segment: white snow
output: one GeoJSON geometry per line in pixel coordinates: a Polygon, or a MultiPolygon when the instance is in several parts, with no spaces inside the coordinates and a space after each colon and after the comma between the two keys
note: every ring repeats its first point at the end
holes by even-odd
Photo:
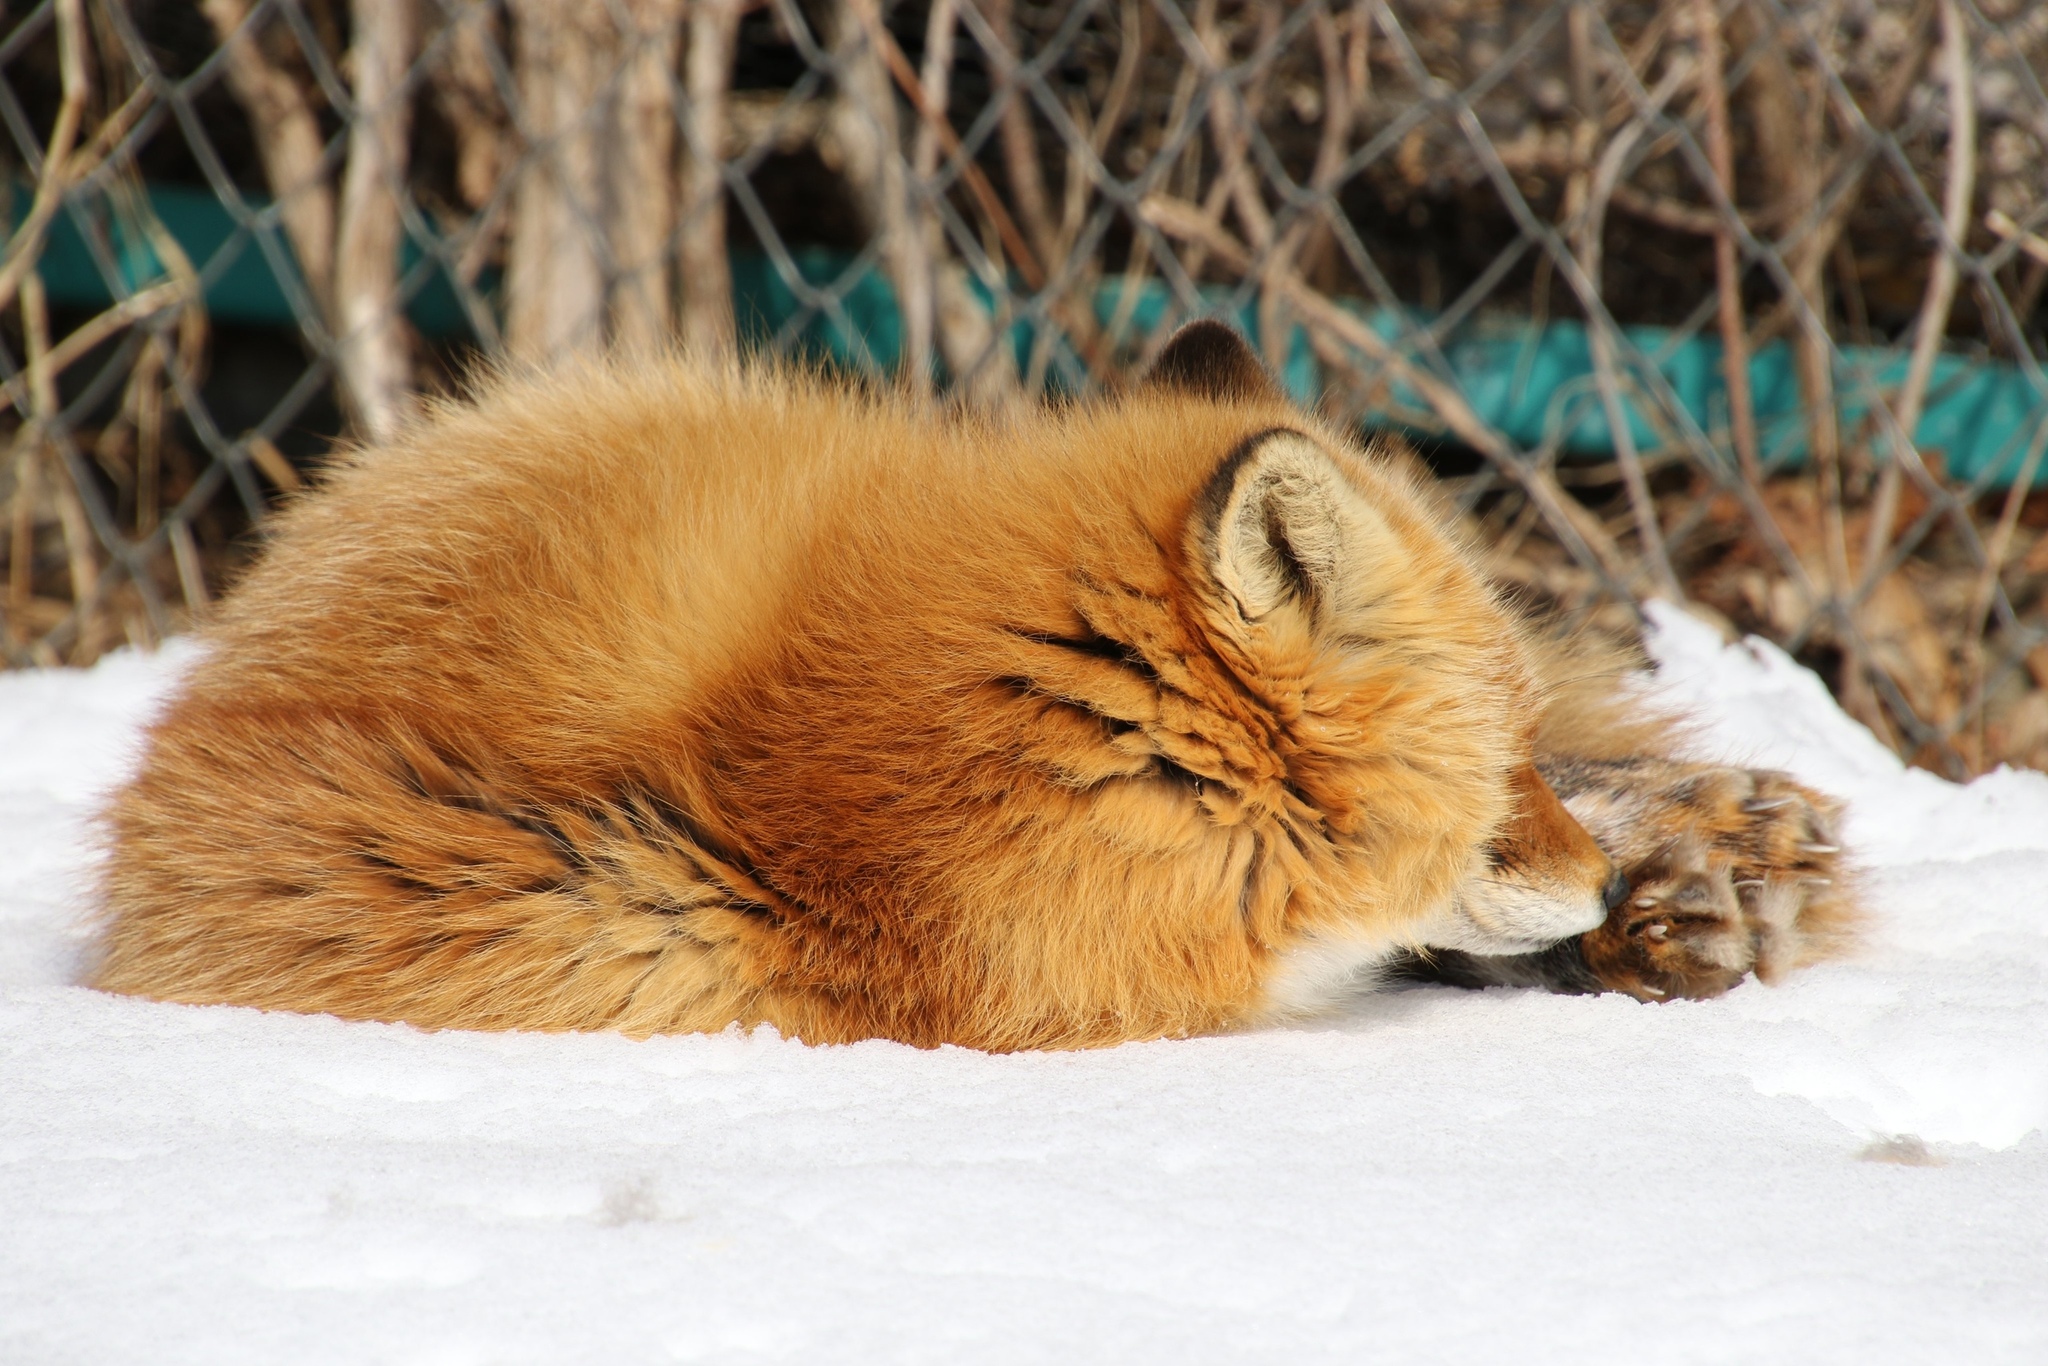
{"type": "Polygon", "coordinates": [[[109,998],[78,987],[93,799],[133,761],[137,724],[172,684],[189,647],[111,658],[91,672],[0,675],[0,1362],[657,1362],[2048,1361],[2048,776],[2002,771],[1962,788],[1907,770],[1836,710],[1817,681],[1766,644],[1730,647],[1686,616],[1663,611],[1653,693],[1691,709],[1721,755],[1782,766],[1847,798],[1877,924],[1859,957],[1702,1004],[1423,989],[1367,997],[1342,1019],[1259,1033],[1075,1054],[1000,1057],[881,1044],[815,1049],[762,1033],[655,1039],[465,1034],[109,998]]]}

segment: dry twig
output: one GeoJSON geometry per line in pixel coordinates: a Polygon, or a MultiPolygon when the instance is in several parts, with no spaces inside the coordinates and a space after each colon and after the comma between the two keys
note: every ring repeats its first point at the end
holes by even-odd
{"type": "MultiPolygon", "coordinates": [[[[1760,485],[1762,476],[1749,374],[1749,349],[1741,295],[1742,270],[1733,230],[1717,213],[1713,225],[1719,323],[1723,342],[1723,366],[1729,405],[1731,437],[1743,478],[1760,485]]],[[[1718,6],[1718,0],[1692,0],[1700,62],[1699,83],[1706,114],[1707,150],[1715,177],[1717,198],[1735,211],[1735,181],[1718,6]]]]}
{"type": "Polygon", "coordinates": [[[33,269],[41,250],[44,234],[81,166],[74,164],[73,153],[90,93],[82,0],[55,0],[62,96],[49,140],[44,149],[34,197],[26,217],[8,241],[4,263],[0,263],[0,309],[10,303],[25,276],[33,269]]]}
{"type": "MultiPolygon", "coordinates": [[[[1521,460],[1491,427],[1482,422],[1455,389],[1413,364],[1377,335],[1371,327],[1289,272],[1278,272],[1273,279],[1307,326],[1361,353],[1419,394],[1458,439],[1481,453],[1528,491],[1561,541],[1598,567],[1616,592],[1628,577],[1625,559],[1607,531],[1560,488],[1552,471],[1521,460]]],[[[1248,270],[1254,259],[1250,251],[1227,234],[1200,207],[1157,195],[1140,205],[1143,218],[1164,233],[1185,240],[1200,240],[1217,259],[1233,269],[1248,270]]]]}
{"type": "Polygon", "coordinates": [[[910,175],[901,155],[901,137],[891,78],[915,88],[917,82],[883,24],[874,0],[841,0],[833,21],[832,44],[839,79],[832,126],[844,155],[847,176],[857,190],[882,254],[903,323],[902,373],[915,389],[930,390],[933,292],[929,237],[919,227],[910,175]],[[892,73],[891,54],[905,67],[892,73]]]}
{"type": "Polygon", "coordinates": [[[332,321],[336,215],[323,138],[310,100],[296,79],[267,55],[251,18],[250,0],[200,0],[200,5],[225,49],[228,86],[248,113],[250,128],[285,230],[306,288],[325,322],[332,321]]]}
{"type": "MultiPolygon", "coordinates": [[[[1686,596],[1672,567],[1620,390],[1612,335],[1605,319],[1595,319],[1587,330],[1597,385],[1617,460],[1629,497],[1638,536],[1656,590],[1673,602],[1682,602],[1686,596]]],[[[1580,221],[1576,251],[1582,273],[1598,287],[1602,273],[1601,261],[1607,202],[1648,122],[1694,77],[1691,63],[1674,59],[1642,110],[1610,141],[1592,176],[1580,221]]]]}
{"type": "MultiPolygon", "coordinates": [[[[1943,35],[1942,70],[1948,88],[1949,132],[1941,237],[1934,244],[1927,287],[1917,323],[1907,370],[1893,408],[1904,441],[1914,442],[1933,368],[1946,334],[1959,277],[1955,254],[1963,249],[1969,224],[1976,165],[1976,108],[1969,57],[1967,28],[1956,0],[1938,0],[1943,35]]],[[[1917,454],[1897,449],[1881,475],[1863,560],[1866,587],[1879,573],[1893,535],[1906,463],[1920,463],[1917,454]]]]}

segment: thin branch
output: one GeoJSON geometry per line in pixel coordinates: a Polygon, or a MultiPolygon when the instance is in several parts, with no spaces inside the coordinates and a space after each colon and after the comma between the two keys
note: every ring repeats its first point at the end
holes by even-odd
{"type": "MultiPolygon", "coordinates": [[[[1351,83],[1346,79],[1343,47],[1337,24],[1326,12],[1317,11],[1311,21],[1323,72],[1323,121],[1308,189],[1314,197],[1314,209],[1297,217],[1280,236],[1269,257],[1268,270],[1294,271],[1313,233],[1326,233],[1353,128],[1355,109],[1350,98],[1351,83]]],[[[1292,338],[1279,292],[1262,282],[1259,319],[1261,338],[1270,365],[1284,373],[1292,338]]]]}
{"type": "Polygon", "coordinates": [[[501,181],[510,173],[516,158],[497,80],[495,48],[499,40],[499,6],[496,0],[470,0],[448,21],[437,43],[445,57],[430,79],[435,106],[454,132],[456,192],[474,215],[464,230],[464,244],[452,267],[454,278],[466,287],[473,286],[504,238],[506,197],[499,192],[501,181]]]}
{"type": "MultiPolygon", "coordinates": [[[[1755,216],[1753,226],[1773,228],[1782,223],[1794,226],[1789,238],[1780,244],[1789,268],[1796,276],[1809,256],[1816,261],[1829,257],[1860,197],[1861,186],[1873,162],[1866,145],[1845,147],[1813,181],[1834,186],[1826,209],[1811,223],[1800,222],[1807,205],[1790,195],[1755,216]]],[[[1866,121],[1873,128],[1891,129],[1897,124],[1929,51],[1917,41],[1932,13],[1933,0],[1922,0],[1907,23],[1914,40],[1871,105],[1866,121]]],[[[1751,330],[1750,344],[1753,349],[1793,325],[1799,310],[1790,297],[1779,300],[1751,330]]],[[[1764,73],[1754,76],[1759,133],[1768,161],[1772,148],[1768,137],[1776,121],[1764,115],[1771,67],[1766,65],[1764,73]]],[[[1813,150],[1793,148],[1792,155],[1806,157],[1813,150]]],[[[1782,60],[1773,53],[1770,64],[1782,60]]]]}
{"type": "MultiPolygon", "coordinates": [[[[1401,355],[1366,323],[1288,271],[1273,277],[1305,324],[1362,353],[1421,396],[1457,438],[1486,457],[1525,488],[1568,549],[1584,561],[1597,565],[1610,590],[1626,599],[1627,564],[1619,548],[1596,519],[1562,490],[1551,472],[1522,460],[1494,429],[1483,422],[1455,389],[1401,355]]],[[[1157,195],[1140,204],[1140,218],[1170,236],[1200,243],[1227,268],[1245,272],[1253,266],[1253,254],[1212,220],[1199,206],[1157,195]]]]}
{"type": "MultiPolygon", "coordinates": [[[[1786,252],[1781,308],[1797,310],[1807,321],[1793,339],[1795,366],[1806,416],[1809,458],[1816,473],[1821,502],[1825,599],[1814,599],[1808,625],[1826,620],[1843,651],[1844,704],[1851,714],[1877,729],[1885,725],[1881,709],[1868,681],[1867,657],[1849,600],[1851,579],[1843,508],[1839,408],[1834,386],[1833,343],[1827,331],[1823,275],[1831,225],[1838,230],[1841,219],[1825,213],[1786,252]]],[[[1803,98],[1781,34],[1766,32],[1765,54],[1752,70],[1749,84],[1753,125],[1760,156],[1773,181],[1779,211],[1796,224],[1814,222],[1821,189],[1816,136],[1808,136],[1819,100],[1803,98]]]]}
{"type": "Polygon", "coordinates": [[[1242,100],[1234,89],[1217,79],[1229,56],[1216,22],[1214,5],[1200,6],[1195,23],[1205,75],[1212,81],[1208,111],[1214,145],[1220,162],[1219,178],[1254,250],[1263,253],[1273,245],[1273,224],[1246,156],[1251,133],[1244,125],[1242,100]]]}
{"type": "Polygon", "coordinates": [[[1090,144],[1099,160],[1106,154],[1109,144],[1129,111],[1131,98],[1138,88],[1138,78],[1149,42],[1149,29],[1145,22],[1146,11],[1141,0],[1124,0],[1120,10],[1121,35],[1116,66],[1111,77],[1109,88],[1089,134],[1090,144]]]}
{"type": "Polygon", "coordinates": [[[2042,265],[2048,265],[2048,238],[2025,230],[2003,210],[1993,209],[1986,213],[1984,220],[1986,227],[2005,240],[2017,242],[2020,251],[2042,265]]]}
{"type": "MultiPolygon", "coordinates": [[[[1742,271],[1735,236],[1728,223],[1715,216],[1714,240],[1719,323],[1722,336],[1724,378],[1729,405],[1731,437],[1743,478],[1759,486],[1762,476],[1749,371],[1749,348],[1741,294],[1742,271]]],[[[1707,151],[1721,196],[1734,205],[1736,196],[1718,0],[1692,0],[1700,62],[1699,82],[1706,113],[1707,151]]]]}
{"type": "Polygon", "coordinates": [[[260,434],[252,432],[245,436],[243,444],[251,460],[282,493],[297,493],[304,485],[298,473],[272,441],[260,434]]]}
{"type": "Polygon", "coordinates": [[[51,376],[59,375],[71,365],[119,331],[169,308],[176,307],[185,302],[191,287],[187,281],[171,280],[139,292],[88,320],[51,348],[43,362],[51,376]]]}
{"type": "Polygon", "coordinates": [[[36,527],[35,510],[45,437],[45,421],[55,401],[43,360],[47,345],[47,312],[40,274],[31,268],[19,280],[30,406],[28,418],[17,431],[12,444],[15,472],[10,523],[8,617],[9,635],[25,645],[30,637],[27,621],[33,590],[36,527]]]}
{"type": "Polygon", "coordinates": [[[1016,397],[1017,381],[1014,359],[987,308],[976,298],[963,267],[949,253],[938,214],[935,182],[943,144],[950,142],[957,151],[957,139],[941,136],[952,132],[948,111],[959,19],[958,0],[934,0],[926,26],[924,64],[918,83],[919,126],[913,144],[912,171],[922,189],[919,218],[933,272],[933,321],[938,347],[958,391],[989,407],[1016,397]]]}
{"type": "Polygon", "coordinates": [[[892,78],[921,103],[923,95],[916,77],[884,26],[875,0],[839,0],[831,36],[839,84],[834,106],[834,128],[845,154],[847,174],[858,190],[892,282],[903,327],[899,373],[917,391],[930,390],[934,292],[928,237],[920,231],[909,170],[904,160],[892,78]]]}
{"type": "MultiPolygon", "coordinates": [[[[1597,386],[1644,555],[1657,590],[1673,602],[1684,602],[1685,594],[1670,563],[1657,512],[1637,450],[1629,414],[1621,398],[1612,333],[1604,319],[1593,319],[1587,330],[1597,386]]],[[[1579,222],[1577,252],[1582,273],[1597,286],[1602,275],[1601,262],[1607,202],[1634,148],[1654,117],[1695,75],[1691,62],[1674,59],[1642,110],[1608,143],[1589,184],[1587,203],[1579,222]]]]}
{"type": "MultiPolygon", "coordinates": [[[[877,21],[876,42],[893,78],[922,120],[936,133],[948,156],[961,162],[961,177],[1011,257],[1011,262],[1029,290],[1041,289],[1046,281],[1046,265],[1026,242],[1015,221],[974,160],[965,157],[959,138],[943,115],[925,100],[920,80],[894,40],[877,21]]],[[[1014,67],[1015,57],[1004,51],[998,60],[1014,67]]],[[[1043,199],[1042,178],[1038,185],[1043,199]]]]}
{"type": "MultiPolygon", "coordinates": [[[[1021,83],[1012,0],[980,0],[979,7],[998,40],[998,46],[987,53],[995,65],[996,89],[992,98],[1003,102],[999,122],[999,133],[1012,197],[1029,230],[1034,250],[1019,259],[1034,258],[1050,270],[1057,257],[1056,234],[1041,168],[1028,98],[1021,83]]],[[[1006,238],[1006,250],[1016,251],[1006,238]]]]}
{"type": "Polygon", "coordinates": [[[2048,418],[2040,423],[2008,490],[1999,521],[1987,545],[1986,557],[1973,598],[1971,613],[1972,632],[1979,645],[1978,656],[1981,670],[1981,645],[1996,588],[2010,550],[2019,519],[2043,462],[2044,452],[2048,452],[2048,418]]]}
{"type": "MultiPolygon", "coordinates": [[[[1943,34],[1942,64],[1949,105],[1948,154],[1944,190],[1942,230],[1933,251],[1927,288],[1916,324],[1914,344],[1894,408],[1898,429],[1906,441],[1915,443],[1928,385],[1945,336],[1959,279],[1956,253],[1962,251],[1969,225],[1976,166],[1976,106],[1966,24],[1956,0],[1938,0],[1943,34]]],[[[1896,451],[1881,476],[1863,559],[1866,586],[1877,576],[1895,529],[1906,459],[1896,451]]]]}
{"type": "Polygon", "coordinates": [[[283,226],[307,289],[327,321],[332,323],[335,202],[318,120],[304,89],[292,75],[268,57],[250,20],[250,0],[199,0],[225,52],[226,83],[248,115],[250,129],[283,226]]]}
{"type": "Polygon", "coordinates": [[[74,176],[73,153],[91,87],[86,65],[86,38],[82,0],[55,0],[62,97],[43,156],[33,201],[24,221],[8,241],[4,264],[0,264],[0,308],[5,308],[40,255],[44,234],[74,176]]]}
{"type": "Polygon", "coordinates": [[[188,612],[194,620],[203,619],[211,605],[202,561],[188,521],[184,516],[174,515],[167,524],[167,538],[172,551],[174,565],[188,612]]]}

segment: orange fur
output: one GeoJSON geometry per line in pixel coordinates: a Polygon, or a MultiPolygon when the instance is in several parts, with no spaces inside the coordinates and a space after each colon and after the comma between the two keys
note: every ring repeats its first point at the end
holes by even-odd
{"type": "Polygon", "coordinates": [[[1400,947],[1503,934],[1472,887],[1490,860],[1531,870],[1515,895],[1570,933],[1596,923],[1613,868],[1529,766],[1540,688],[1520,630],[1408,482],[1263,389],[1157,385],[1117,402],[994,418],[951,415],[774,369],[713,373],[678,362],[606,364],[487,384],[471,404],[442,406],[390,448],[357,452],[277,524],[271,549],[207,631],[207,650],[150,736],[147,762],[109,807],[100,986],[115,991],[458,1027],[686,1031],[765,1022],[805,1040],[895,1039],[997,1048],[1088,1045],[1240,1027],[1289,1007],[1287,964],[1332,943],[1381,958],[1400,947]]]}

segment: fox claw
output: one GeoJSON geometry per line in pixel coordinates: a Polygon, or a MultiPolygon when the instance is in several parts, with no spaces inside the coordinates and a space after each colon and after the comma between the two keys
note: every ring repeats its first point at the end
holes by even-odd
{"type": "Polygon", "coordinates": [[[1616,861],[1630,882],[1630,898],[1604,924],[1579,940],[1586,965],[1604,986],[1648,1000],[1719,995],[1751,973],[1767,981],[1819,957],[1846,937],[1853,921],[1852,886],[1842,876],[1835,804],[1780,773],[1694,764],[1637,760],[1610,768],[1593,762],[1559,766],[1556,782],[1570,809],[1616,861]]]}

